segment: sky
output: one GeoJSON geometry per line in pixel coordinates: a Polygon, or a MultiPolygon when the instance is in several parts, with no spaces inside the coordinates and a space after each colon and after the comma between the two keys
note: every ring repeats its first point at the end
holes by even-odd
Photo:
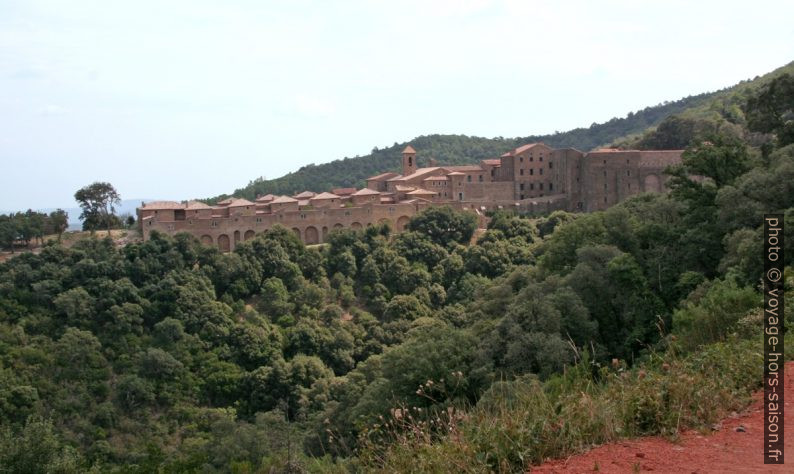
{"type": "Polygon", "coordinates": [[[434,133],[513,137],[562,131],[601,122],[665,101],[721,88],[763,74],[794,60],[794,1],[612,1],[456,0],[386,1],[140,0],[123,2],[103,0],[0,0],[0,211],[75,206],[74,191],[94,181],[110,181],[125,199],[190,199],[229,193],[258,177],[275,178],[308,164],[367,154],[370,150],[434,133]]]}

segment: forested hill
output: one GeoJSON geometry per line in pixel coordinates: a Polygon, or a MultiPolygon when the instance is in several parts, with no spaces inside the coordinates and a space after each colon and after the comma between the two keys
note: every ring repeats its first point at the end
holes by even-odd
{"type": "MultiPolygon", "coordinates": [[[[667,117],[707,102],[718,93],[706,93],[643,109],[624,118],[614,118],[607,122],[560,133],[512,138],[489,138],[460,135],[425,135],[381,149],[375,148],[368,155],[352,158],[345,158],[318,165],[307,165],[294,172],[271,180],[257,179],[240,189],[234,191],[233,196],[252,199],[261,194],[291,194],[305,190],[324,191],[337,187],[363,187],[366,178],[387,171],[398,170],[402,150],[409,143],[416,149],[420,164],[426,164],[431,157],[442,164],[470,164],[482,159],[496,157],[525,143],[541,141],[554,147],[574,147],[585,151],[628,135],[639,133],[657,124],[667,117]]],[[[218,200],[227,196],[223,195],[212,200],[218,200]]]]}
{"type": "MultiPolygon", "coordinates": [[[[738,108],[731,106],[733,98],[740,97],[783,72],[794,70],[794,62],[770,73],[719,91],[701,94],[631,112],[625,118],[614,118],[606,122],[561,133],[510,138],[488,138],[459,135],[426,135],[382,149],[375,148],[369,155],[340,159],[319,165],[307,165],[292,173],[270,180],[258,179],[235,191],[232,195],[252,199],[261,194],[291,194],[305,190],[324,191],[337,187],[363,186],[367,177],[387,171],[397,171],[402,149],[409,143],[416,149],[420,164],[426,164],[431,157],[443,164],[469,164],[485,158],[496,157],[509,150],[526,143],[542,141],[554,147],[574,147],[586,151],[602,145],[614,143],[633,144],[668,117],[682,115],[694,115],[700,117],[710,114],[723,116],[738,108]]],[[[223,195],[210,199],[211,203],[229,195],[223,195]]]]}

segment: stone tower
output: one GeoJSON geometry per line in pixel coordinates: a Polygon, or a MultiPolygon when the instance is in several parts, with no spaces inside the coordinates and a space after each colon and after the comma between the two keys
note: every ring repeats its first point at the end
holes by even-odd
{"type": "Polygon", "coordinates": [[[402,175],[407,176],[412,174],[416,171],[417,167],[416,160],[416,151],[409,145],[402,151],[402,175]]]}

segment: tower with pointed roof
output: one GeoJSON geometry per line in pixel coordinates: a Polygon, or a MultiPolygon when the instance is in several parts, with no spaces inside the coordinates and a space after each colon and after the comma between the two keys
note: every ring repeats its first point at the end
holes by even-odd
{"type": "Polygon", "coordinates": [[[416,151],[409,145],[402,152],[402,176],[408,176],[412,174],[417,170],[416,159],[416,151]]]}

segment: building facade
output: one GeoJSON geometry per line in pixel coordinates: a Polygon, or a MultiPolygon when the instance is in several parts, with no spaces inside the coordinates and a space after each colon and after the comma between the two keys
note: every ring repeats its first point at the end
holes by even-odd
{"type": "Polygon", "coordinates": [[[385,173],[369,178],[365,189],[342,188],[320,193],[305,191],[293,196],[260,196],[254,202],[231,197],[212,206],[196,201],[182,202],[160,201],[143,204],[137,211],[144,241],[154,230],[166,233],[189,232],[208,245],[217,245],[221,251],[231,251],[241,242],[277,224],[290,228],[307,244],[324,243],[330,231],[340,228],[362,228],[369,225],[387,223],[396,231],[402,231],[411,217],[429,206],[444,205],[476,213],[484,224],[484,211],[508,209],[540,213],[562,210],[590,212],[604,209],[640,192],[663,192],[667,190],[664,169],[680,162],[682,150],[655,150],[651,151],[600,149],[586,153],[572,148],[553,149],[542,143],[531,143],[508,152],[497,158],[482,160],[478,165],[418,167],[415,150],[409,145],[402,153],[402,173],[385,173]]]}

